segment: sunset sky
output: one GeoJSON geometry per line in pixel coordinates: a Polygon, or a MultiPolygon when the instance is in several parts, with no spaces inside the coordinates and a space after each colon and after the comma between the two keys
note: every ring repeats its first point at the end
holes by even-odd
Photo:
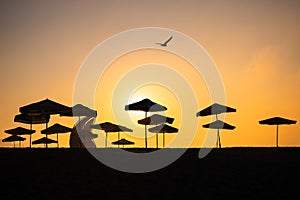
{"type": "MultiPolygon", "coordinates": [[[[275,146],[275,126],[259,125],[257,121],[271,117],[279,116],[298,121],[296,125],[283,125],[279,127],[279,146],[300,146],[300,60],[298,55],[300,51],[300,2],[295,0],[253,0],[243,1],[235,0],[203,1],[199,0],[159,1],[130,0],[90,1],[28,1],[0,1],[0,65],[0,92],[0,140],[8,136],[4,130],[21,126],[29,129],[29,125],[13,122],[14,116],[19,113],[19,107],[48,98],[68,106],[72,106],[74,86],[79,69],[91,51],[102,42],[121,32],[136,28],[151,27],[167,28],[184,34],[191,38],[204,48],[217,67],[222,78],[226,94],[226,105],[237,109],[237,113],[227,113],[225,121],[237,127],[232,131],[222,131],[221,142],[224,147],[249,146],[275,146]]],[[[135,141],[137,146],[143,146],[143,127],[137,124],[136,120],[144,117],[144,113],[124,111],[125,105],[147,97],[158,103],[165,105],[168,109],[164,114],[175,118],[173,126],[180,128],[182,124],[182,109],[186,107],[191,110],[190,117],[191,122],[197,121],[198,125],[197,134],[191,147],[201,147],[207,131],[201,125],[214,121],[214,117],[195,118],[196,112],[212,104],[205,82],[188,62],[182,58],[164,50],[145,49],[128,53],[113,61],[97,85],[94,108],[98,113],[95,123],[110,121],[133,129],[135,133],[121,133],[122,137],[135,141]],[[128,94],[114,94],[114,90],[122,81],[126,82],[126,77],[136,74],[147,77],[147,69],[168,69],[178,74],[189,84],[195,95],[198,105],[188,104],[186,99],[179,99],[173,88],[168,88],[158,84],[138,85],[128,94]],[[113,103],[114,95],[123,99],[113,103]]],[[[70,127],[74,126],[74,119],[67,117],[51,116],[49,127],[57,122],[70,127]]],[[[60,147],[68,147],[69,134],[59,136],[60,147]]],[[[93,131],[100,136],[95,141],[100,148],[104,145],[104,136],[101,131],[93,131]]],[[[42,137],[39,131],[45,128],[43,124],[32,126],[38,132],[33,135],[33,140],[42,137]]],[[[179,134],[165,135],[169,142],[177,135],[184,138],[189,132],[179,131],[179,134]]],[[[149,145],[155,147],[155,136],[150,134],[149,145]]],[[[174,38],[170,43],[170,48],[179,45],[174,38]]],[[[116,133],[108,135],[111,141],[116,140],[116,133]]],[[[0,147],[14,145],[0,141],[0,147]]],[[[26,135],[27,140],[22,143],[23,147],[30,146],[26,135]]],[[[152,43],[165,41],[168,37],[162,35],[161,40],[152,43]]],[[[180,146],[185,143],[178,142],[173,146],[180,146]]],[[[208,133],[215,134],[216,130],[208,133]]],[[[177,88],[183,87],[180,83],[177,88]]],[[[49,138],[56,139],[55,135],[49,138]]]]}

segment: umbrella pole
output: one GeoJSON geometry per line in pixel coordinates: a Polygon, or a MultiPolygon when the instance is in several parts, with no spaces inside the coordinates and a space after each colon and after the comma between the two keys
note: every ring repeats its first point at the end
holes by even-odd
{"type": "Polygon", "coordinates": [[[218,131],[218,140],[219,148],[221,148],[221,141],[220,141],[219,128],[218,131]]]}
{"type": "MultiPolygon", "coordinates": [[[[216,148],[220,147],[219,146],[219,130],[218,128],[217,135],[216,148]]],[[[218,115],[216,113],[216,120],[218,120],[218,115]]]]}
{"type": "Polygon", "coordinates": [[[107,137],[108,135],[106,131],[106,136],[105,147],[107,147],[107,137]]]}
{"type": "MultiPolygon", "coordinates": [[[[118,132],[118,140],[120,140],[120,132],[118,132]]],[[[119,147],[120,147],[119,143],[118,146],[119,147]]],[[[124,149],[124,144],[123,147],[124,149]]]]}
{"type": "Polygon", "coordinates": [[[158,148],[158,133],[156,133],[156,148],[158,148]]]}
{"type": "Polygon", "coordinates": [[[277,123],[276,130],[276,147],[278,147],[278,125],[277,123]]]}
{"type": "MultiPolygon", "coordinates": [[[[48,127],[48,123],[46,123],[46,130],[48,127]]],[[[48,144],[46,142],[46,148],[48,148],[48,144]]],[[[46,134],[46,138],[48,139],[48,134],[46,134]]]]}
{"type": "MultiPolygon", "coordinates": [[[[31,133],[30,136],[30,142],[29,146],[31,149],[31,133]]],[[[30,123],[30,130],[32,130],[32,123],[30,123]]]]}
{"type": "Polygon", "coordinates": [[[57,135],[57,148],[59,148],[58,136],[58,132],[57,135]]]}
{"type": "MultiPolygon", "coordinates": [[[[145,147],[147,150],[147,132],[146,123],[145,126],[145,147]]],[[[147,118],[147,112],[145,112],[145,118],[147,118]]]]}

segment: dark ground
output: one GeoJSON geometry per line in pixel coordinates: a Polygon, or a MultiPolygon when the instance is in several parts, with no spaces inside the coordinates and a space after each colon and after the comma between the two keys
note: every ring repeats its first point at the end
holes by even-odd
{"type": "Polygon", "coordinates": [[[118,199],[189,199],[193,198],[202,199],[300,199],[300,148],[231,148],[215,149],[203,159],[198,158],[199,149],[189,149],[185,154],[172,164],[160,170],[152,172],[139,174],[119,172],[100,163],[84,149],[41,149],[37,148],[31,149],[9,149],[1,148],[0,152],[1,180],[0,199],[118,199]]]}

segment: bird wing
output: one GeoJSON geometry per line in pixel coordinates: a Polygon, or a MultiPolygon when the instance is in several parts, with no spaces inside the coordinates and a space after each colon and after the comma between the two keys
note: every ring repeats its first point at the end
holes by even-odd
{"type": "Polygon", "coordinates": [[[167,44],[173,37],[172,35],[167,41],[166,40],[164,44],[167,44]]]}

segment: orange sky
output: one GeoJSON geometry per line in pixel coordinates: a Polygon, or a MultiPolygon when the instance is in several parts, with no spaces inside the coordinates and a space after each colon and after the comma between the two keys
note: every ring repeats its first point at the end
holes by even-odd
{"type": "MultiPolygon", "coordinates": [[[[226,92],[226,104],[237,109],[236,113],[226,113],[226,122],[236,126],[235,130],[222,132],[222,146],[275,146],[275,127],[258,125],[258,121],[269,117],[280,116],[296,120],[300,120],[300,62],[297,55],[300,50],[300,2],[291,0],[247,1],[201,1],[197,0],[173,1],[121,1],[63,1],[58,3],[53,1],[13,1],[0,1],[0,9],[1,43],[0,48],[1,104],[0,121],[0,139],[7,137],[4,130],[20,126],[28,128],[30,126],[12,122],[14,117],[20,111],[18,107],[47,98],[71,106],[74,83],[79,69],[84,60],[97,45],[113,35],[133,28],[158,27],[172,29],[187,35],[203,46],[217,66],[222,77],[226,92]]],[[[204,81],[199,77],[194,80],[192,67],[182,59],[166,52],[152,51],[141,51],[126,55],[115,61],[109,68],[102,81],[108,80],[105,86],[100,82],[96,93],[109,94],[104,88],[114,88],[116,80],[122,80],[122,75],[143,64],[155,63],[167,65],[178,72],[190,83],[197,97],[199,107],[192,107],[194,114],[211,103],[204,81]],[[117,66],[125,66],[122,71],[117,66]]],[[[144,96],[152,97],[154,101],[164,104],[170,109],[165,114],[175,116],[174,126],[179,127],[181,122],[179,98],[171,104],[165,99],[177,97],[169,89],[158,86],[147,86],[136,91],[136,98],[144,96]],[[155,94],[154,90],[161,90],[166,96],[155,94]]],[[[137,135],[142,134],[144,129],[125,120],[113,118],[113,109],[110,102],[112,94],[102,97],[96,95],[97,122],[111,120],[134,129],[137,135]]],[[[298,124],[288,126],[284,125],[279,127],[279,146],[300,146],[300,129],[298,124]]],[[[200,128],[204,123],[208,123],[215,118],[196,118],[199,124],[198,133],[192,146],[200,147],[207,130],[200,128]]],[[[53,116],[50,121],[49,126],[57,122],[69,126],[73,126],[73,118],[53,116]]],[[[46,125],[35,125],[37,133],[33,135],[34,140],[41,137],[40,130],[44,129],[46,125]]],[[[60,146],[68,147],[68,135],[60,135],[60,146]]],[[[140,114],[130,113],[128,119],[135,120],[140,114]]],[[[124,107],[127,102],[133,100],[126,96],[124,101],[119,106],[124,107]]],[[[97,144],[102,145],[104,137],[100,134],[97,144]]],[[[12,146],[12,144],[0,142],[0,146],[12,146]]],[[[136,143],[142,146],[143,142],[137,139],[136,143]]],[[[24,141],[23,146],[28,146],[28,142],[24,141]]],[[[190,118],[195,121],[195,114],[190,118]]],[[[149,143],[154,147],[154,140],[149,143]]],[[[115,140],[113,134],[110,139],[115,140]]],[[[169,140],[175,136],[168,136],[169,140]]],[[[175,37],[172,43],[176,44],[175,37]]],[[[180,132],[180,135],[189,134],[180,132]]]]}

